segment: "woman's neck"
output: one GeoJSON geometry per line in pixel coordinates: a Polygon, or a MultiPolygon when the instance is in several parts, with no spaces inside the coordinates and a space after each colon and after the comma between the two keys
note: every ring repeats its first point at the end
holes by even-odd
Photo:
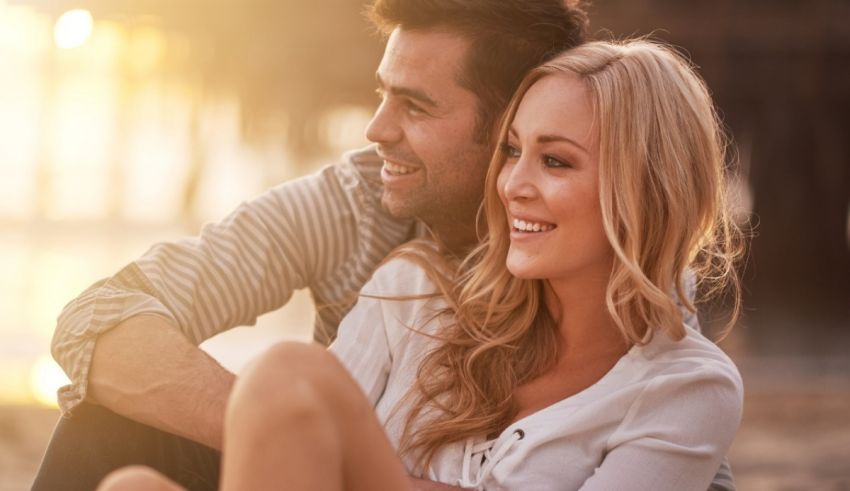
{"type": "Polygon", "coordinates": [[[600,356],[622,354],[628,349],[628,344],[624,339],[607,309],[605,298],[609,276],[605,274],[583,279],[579,282],[576,278],[546,280],[544,288],[544,298],[547,306],[557,324],[562,344],[559,348],[559,358],[568,358],[577,359],[600,356]]]}

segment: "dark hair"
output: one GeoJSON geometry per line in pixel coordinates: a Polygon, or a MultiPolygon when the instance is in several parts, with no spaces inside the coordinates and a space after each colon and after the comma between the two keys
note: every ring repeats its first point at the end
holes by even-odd
{"type": "Polygon", "coordinates": [[[381,32],[387,36],[394,28],[411,29],[445,29],[457,33],[471,42],[462,71],[458,75],[458,83],[478,96],[478,113],[475,136],[481,141],[488,141],[513,92],[528,71],[561,51],[576,46],[585,40],[587,17],[578,0],[375,0],[368,11],[368,16],[381,32]]]}

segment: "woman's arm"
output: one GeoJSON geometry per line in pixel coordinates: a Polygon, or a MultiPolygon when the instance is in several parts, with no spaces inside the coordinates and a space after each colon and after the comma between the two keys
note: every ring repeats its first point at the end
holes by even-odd
{"type": "MultiPolygon", "coordinates": [[[[419,267],[402,260],[394,260],[384,265],[376,271],[373,277],[363,288],[363,295],[352,310],[341,323],[336,341],[330,346],[329,351],[334,353],[360,386],[372,406],[377,405],[384,392],[391,371],[401,367],[393,367],[392,346],[398,343],[399,339],[409,335],[410,331],[401,325],[409,320],[409,304],[401,308],[405,301],[393,300],[394,296],[415,295],[419,292],[420,274],[409,278],[410,269],[419,267]]],[[[460,491],[464,489],[439,482],[414,478],[409,478],[413,491],[460,491]]]]}

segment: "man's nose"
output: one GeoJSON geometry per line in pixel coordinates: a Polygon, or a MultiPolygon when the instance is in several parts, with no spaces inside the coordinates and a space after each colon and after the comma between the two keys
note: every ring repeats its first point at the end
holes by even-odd
{"type": "Polygon", "coordinates": [[[389,103],[385,99],[378,107],[366,129],[366,136],[369,141],[376,143],[393,143],[401,140],[403,132],[397,123],[395,114],[389,103]]]}

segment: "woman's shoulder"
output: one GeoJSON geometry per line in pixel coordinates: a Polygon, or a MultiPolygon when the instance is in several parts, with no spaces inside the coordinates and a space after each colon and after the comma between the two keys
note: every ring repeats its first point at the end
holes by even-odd
{"type": "Polygon", "coordinates": [[[361,301],[375,302],[379,304],[389,331],[407,336],[411,331],[430,331],[439,328],[443,322],[436,322],[437,318],[442,318],[446,308],[446,302],[426,268],[417,261],[402,256],[390,259],[378,267],[371,278],[362,289],[360,293],[361,301]]]}
{"type": "Polygon", "coordinates": [[[738,371],[733,361],[719,346],[699,332],[685,325],[685,336],[679,340],[674,340],[661,333],[655,333],[651,341],[640,349],[642,357],[658,370],[666,372],[681,372],[686,373],[693,372],[718,371],[724,373],[733,374],[739,378],[738,371]]]}
{"type": "Polygon", "coordinates": [[[426,295],[438,292],[435,284],[424,267],[413,259],[401,255],[390,259],[381,264],[374,272],[370,280],[366,283],[361,291],[362,294],[386,297],[398,297],[426,295]]]}
{"type": "Polygon", "coordinates": [[[672,465],[704,465],[706,457],[717,459],[711,472],[715,472],[721,458],[727,452],[741,421],[743,405],[743,387],[739,373],[733,362],[716,345],[689,327],[686,336],[678,342],[660,334],[646,345],[638,347],[631,358],[628,371],[635,373],[624,391],[632,398],[617,430],[605,441],[609,449],[629,447],[656,459],[658,455],[667,455],[667,461],[672,465]]]}
{"type": "Polygon", "coordinates": [[[690,398],[708,403],[712,399],[732,412],[739,411],[743,403],[743,384],[741,376],[735,364],[727,354],[713,342],[692,328],[686,326],[686,335],[680,340],[673,340],[662,334],[656,334],[651,342],[639,348],[639,356],[645,367],[644,377],[648,392],[660,394],[659,399],[664,399],[674,393],[685,398],[690,398]]]}

